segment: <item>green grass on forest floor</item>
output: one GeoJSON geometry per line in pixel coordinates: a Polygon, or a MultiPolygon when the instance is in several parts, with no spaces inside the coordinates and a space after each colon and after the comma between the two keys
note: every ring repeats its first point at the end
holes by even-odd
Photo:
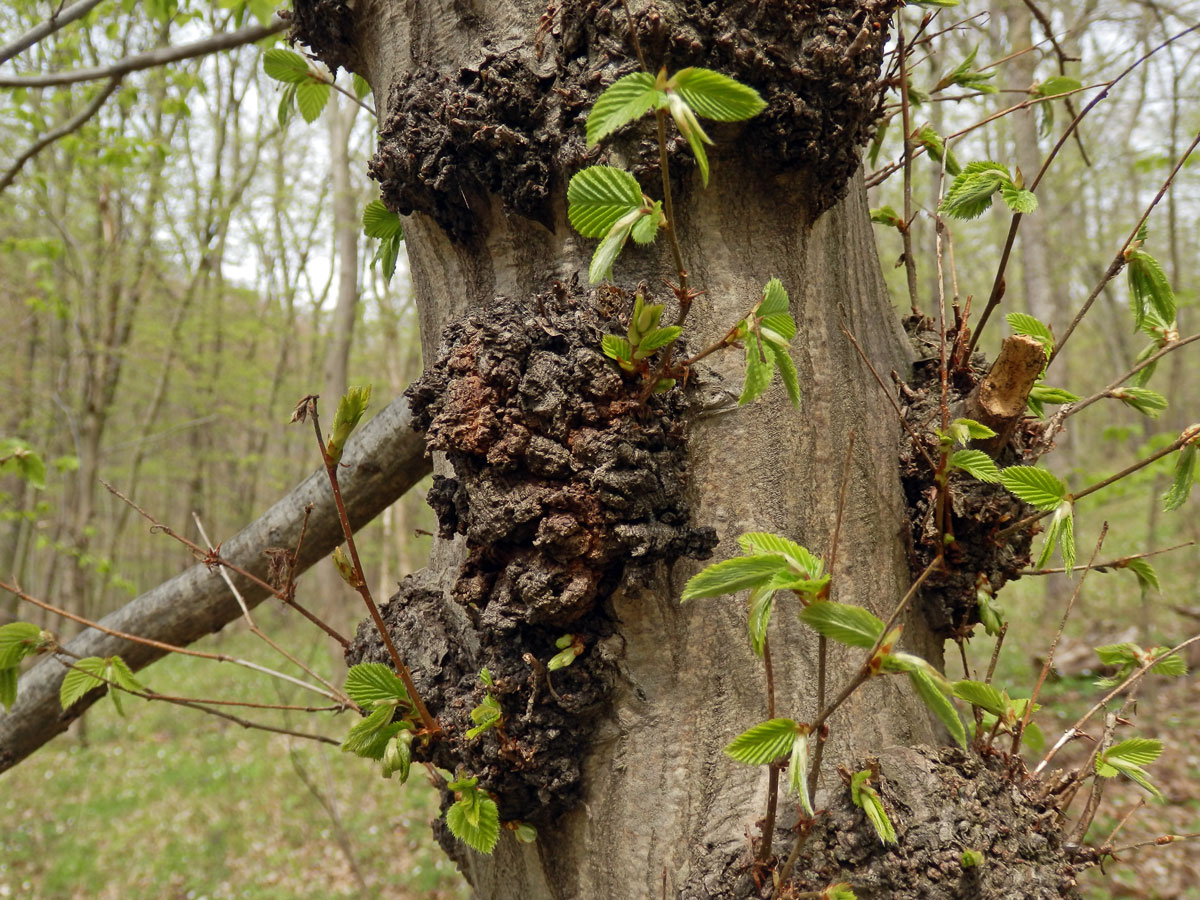
{"type": "MultiPolygon", "coordinates": [[[[296,900],[337,897],[454,900],[468,896],[461,878],[432,840],[428,823],[437,813],[437,796],[416,767],[407,786],[379,777],[377,764],[341,753],[337,747],[256,731],[170,704],[128,699],[123,720],[106,698],[87,714],[85,734],[73,729],[0,778],[0,896],[34,900],[225,900],[296,900]],[[296,773],[295,764],[302,765],[310,780],[333,804],[347,840],[339,843],[339,828],[296,773]],[[368,886],[363,892],[345,851],[350,851],[368,886]]],[[[173,656],[144,671],[142,681],[157,692],[321,706],[320,697],[244,669],[192,657],[173,656]]],[[[255,614],[267,633],[337,684],[345,668],[301,626],[266,608],[255,614]]],[[[208,639],[200,645],[299,674],[236,623],[229,634],[208,639]]],[[[351,716],[293,713],[287,727],[341,738],[352,723],[351,716]]],[[[245,717],[283,724],[282,712],[235,709],[245,717]]]]}

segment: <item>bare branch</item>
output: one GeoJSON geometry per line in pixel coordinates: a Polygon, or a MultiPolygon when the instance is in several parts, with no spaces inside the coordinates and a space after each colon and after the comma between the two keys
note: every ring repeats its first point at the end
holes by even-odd
{"type": "Polygon", "coordinates": [[[266,25],[255,25],[234,32],[215,34],[193,43],[157,48],[121,59],[107,65],[32,76],[0,76],[0,87],[47,87],[113,78],[120,78],[131,73],[224,51],[258,41],[284,30],[288,26],[285,21],[276,17],[266,25]]]}
{"type": "MultiPolygon", "coordinates": [[[[343,497],[353,529],[361,528],[431,471],[422,436],[412,430],[407,402],[399,397],[358,430],[347,446],[343,462],[343,497]]],[[[187,645],[239,618],[242,612],[220,577],[201,563],[146,593],[100,621],[105,628],[174,645],[187,645]]],[[[309,502],[314,505],[295,571],[300,572],[327,555],[342,539],[342,532],[323,466],[253,523],[222,544],[222,557],[263,577],[270,563],[263,552],[274,546],[294,546],[309,502]]],[[[0,721],[0,772],[11,767],[65,729],[90,704],[86,697],[65,716],[59,706],[58,693],[64,671],[60,665],[40,663],[21,677],[17,702],[0,721]]],[[[81,657],[119,655],[135,670],[142,669],[169,651],[88,628],[65,647],[81,657]]],[[[270,593],[239,575],[234,577],[248,605],[257,605],[270,593]]]]}
{"type": "Polygon", "coordinates": [[[109,82],[86,107],[73,117],[54,129],[48,132],[36,141],[23,153],[16,160],[0,178],[0,193],[10,186],[26,163],[49,145],[79,129],[98,112],[108,98],[120,85],[121,77],[116,75],[109,82]]]}
{"type": "Polygon", "coordinates": [[[48,20],[36,26],[0,49],[0,64],[4,63],[58,30],[85,15],[102,2],[102,0],[81,0],[64,10],[52,14],[48,20]]]}

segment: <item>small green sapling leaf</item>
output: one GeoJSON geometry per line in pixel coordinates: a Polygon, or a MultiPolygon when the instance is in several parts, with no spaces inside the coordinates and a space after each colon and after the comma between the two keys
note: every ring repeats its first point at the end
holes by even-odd
{"type": "Polygon", "coordinates": [[[954,452],[948,459],[949,466],[963,471],[980,481],[991,483],[1000,482],[1000,472],[993,459],[983,451],[966,449],[954,452]]]}
{"type": "Polygon", "coordinates": [[[1197,432],[1191,442],[1180,449],[1176,462],[1171,486],[1164,496],[1164,503],[1166,511],[1174,511],[1183,505],[1190,495],[1195,473],[1197,456],[1200,449],[1195,441],[1196,436],[1200,436],[1200,426],[1192,426],[1189,430],[1197,432]]]}
{"type": "Polygon", "coordinates": [[[380,703],[392,708],[400,704],[408,705],[410,701],[404,682],[389,667],[381,663],[358,663],[348,670],[344,687],[347,696],[360,706],[365,708],[380,703]]]}
{"type": "Polygon", "coordinates": [[[357,426],[369,403],[371,392],[371,385],[350,387],[340,400],[335,413],[332,430],[327,442],[326,451],[334,462],[340,461],[345,444],[349,437],[357,426]]]}
{"type": "Polygon", "coordinates": [[[868,769],[853,774],[851,781],[852,802],[863,810],[884,845],[897,843],[897,835],[876,790],[868,783],[873,775],[868,769]]]}
{"type": "Polygon", "coordinates": [[[789,754],[802,729],[807,733],[807,727],[787,718],[775,718],[754,726],[734,738],[724,749],[724,753],[737,761],[751,765],[764,765],[789,754]]]}
{"type": "Polygon", "coordinates": [[[455,837],[479,853],[490,855],[493,851],[499,835],[500,826],[498,809],[495,801],[477,786],[477,779],[473,777],[450,782],[448,789],[455,792],[460,798],[448,808],[446,815],[447,826],[455,837]]]}
{"type": "Polygon", "coordinates": [[[52,639],[51,635],[32,623],[24,622],[12,622],[0,627],[0,670],[16,667],[23,658],[37,652],[39,648],[52,639]]]}
{"type": "Polygon", "coordinates": [[[786,566],[780,557],[769,556],[763,557],[753,556],[735,558],[716,563],[707,567],[688,581],[682,593],[681,601],[720,596],[762,585],[786,566]]]}
{"type": "Polygon", "coordinates": [[[800,612],[800,619],[824,637],[857,647],[872,648],[884,633],[884,622],[863,607],[821,600],[811,603],[800,612]]]}
{"type": "Polygon", "coordinates": [[[1032,466],[1009,466],[1000,472],[1000,481],[1009,491],[1023,501],[1040,510],[1047,511],[1056,509],[1063,501],[1067,494],[1066,486],[1047,470],[1032,466]]]}
{"type": "Polygon", "coordinates": [[[588,116],[586,127],[587,147],[594,147],[602,139],[623,126],[639,118],[655,107],[660,100],[666,97],[656,87],[654,77],[645,72],[637,71],[619,78],[602,93],[593,106],[588,116]]]}

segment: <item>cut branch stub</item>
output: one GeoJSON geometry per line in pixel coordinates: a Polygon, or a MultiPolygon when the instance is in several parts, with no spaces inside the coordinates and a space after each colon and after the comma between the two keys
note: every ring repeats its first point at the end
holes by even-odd
{"type": "Polygon", "coordinates": [[[996,431],[996,437],[978,442],[979,448],[993,455],[1008,442],[1013,430],[1024,414],[1028,397],[1045,365],[1046,359],[1043,344],[1027,335],[1012,335],[1005,339],[998,356],[988,373],[965,400],[965,414],[996,431]]]}

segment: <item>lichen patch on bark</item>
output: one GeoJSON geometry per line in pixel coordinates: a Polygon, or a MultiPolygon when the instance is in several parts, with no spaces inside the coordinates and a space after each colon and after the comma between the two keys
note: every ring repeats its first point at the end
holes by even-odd
{"type": "MultiPolygon", "coordinates": [[[[446,735],[422,753],[441,767],[474,775],[496,796],[504,820],[550,821],[574,802],[592,723],[606,707],[622,645],[608,599],[628,578],[645,578],[665,560],[707,557],[717,542],[713,529],[694,527],[687,488],[685,402],[679,390],[638,403],[638,385],[600,352],[601,334],[617,327],[600,316],[593,298],[573,285],[558,285],[541,296],[518,300],[501,298],[446,328],[438,357],[409,392],[416,427],[425,432],[429,448],[444,453],[455,475],[437,477],[429,495],[444,540],[462,537],[467,554],[453,584],[435,586],[410,578],[384,609],[385,621],[400,648],[413,648],[415,682],[446,735]],[[487,691],[477,676],[484,666],[490,671],[504,715],[501,726],[469,740],[470,713],[487,691]],[[557,651],[555,641],[569,633],[583,643],[583,653],[568,667],[548,674],[545,665],[557,651]],[[458,601],[451,614],[439,609],[443,587],[458,601]]],[[[387,660],[372,627],[364,622],[347,660],[387,660]]],[[[603,289],[610,301],[628,299],[614,289],[603,289]]]]}

